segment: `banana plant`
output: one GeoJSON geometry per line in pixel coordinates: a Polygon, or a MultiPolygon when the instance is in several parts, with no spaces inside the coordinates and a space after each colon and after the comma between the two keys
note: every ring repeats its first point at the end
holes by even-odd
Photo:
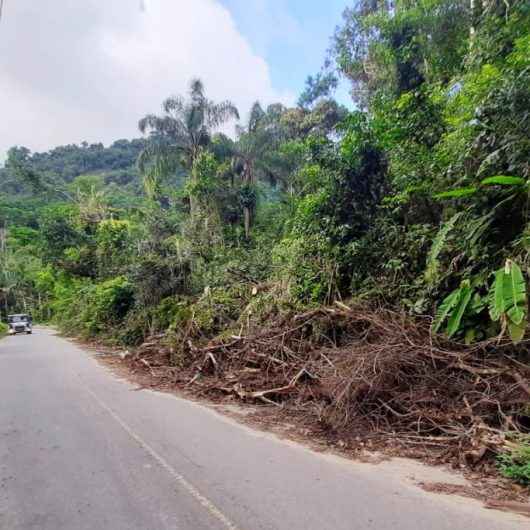
{"type": "MultiPolygon", "coordinates": [[[[526,330],[528,313],[527,302],[526,283],[520,268],[513,260],[507,259],[504,267],[496,272],[487,297],[481,296],[479,290],[480,282],[466,279],[442,301],[436,313],[432,328],[435,333],[439,332],[445,323],[444,333],[450,338],[460,331],[464,331],[466,319],[480,314],[487,305],[490,319],[501,324],[501,336],[507,330],[510,337],[514,343],[520,342],[524,336],[526,330]]],[[[476,331],[472,328],[467,328],[464,339],[469,343],[474,339],[476,331]]]]}
{"type": "Polygon", "coordinates": [[[504,267],[498,270],[495,274],[495,278],[490,290],[489,297],[489,313],[491,320],[501,322],[502,333],[507,329],[512,341],[515,343],[519,342],[524,336],[527,324],[527,315],[528,311],[527,302],[526,283],[520,268],[514,261],[507,259],[504,267]]]}
{"type": "Polygon", "coordinates": [[[517,191],[528,191],[530,188],[530,182],[520,177],[503,175],[495,175],[497,176],[488,177],[481,180],[478,186],[461,187],[435,194],[433,198],[440,199],[455,199],[468,197],[490,186],[500,186],[514,189],[517,191]]]}

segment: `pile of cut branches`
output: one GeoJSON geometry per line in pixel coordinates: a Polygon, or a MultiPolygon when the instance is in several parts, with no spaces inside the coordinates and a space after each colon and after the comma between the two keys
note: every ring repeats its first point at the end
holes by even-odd
{"type": "Polygon", "coordinates": [[[215,397],[231,395],[241,400],[274,405],[303,416],[305,421],[340,439],[371,439],[425,449],[449,460],[475,464],[504,445],[506,432],[529,432],[530,368],[525,344],[515,351],[510,342],[490,341],[469,346],[446,342],[431,335],[429,322],[413,319],[394,311],[361,307],[351,308],[338,302],[334,307],[323,307],[301,314],[280,317],[253,333],[215,340],[199,347],[189,339],[186,344],[188,361],[185,367],[177,369],[164,364],[163,358],[170,359],[170,349],[140,348],[134,360],[172,385],[187,388],[195,393],[215,397]],[[156,358],[156,373],[149,357],[156,358]]]}

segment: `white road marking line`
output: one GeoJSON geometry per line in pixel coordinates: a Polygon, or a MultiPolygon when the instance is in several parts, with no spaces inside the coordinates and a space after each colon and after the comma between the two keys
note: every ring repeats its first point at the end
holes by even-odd
{"type": "Polygon", "coordinates": [[[147,443],[138,435],[134,432],[130,426],[121,419],[121,417],[104,402],[83,382],[84,388],[94,399],[123,429],[130,437],[164,469],[169,473],[171,477],[187,491],[189,495],[205,508],[210,514],[218,520],[229,530],[238,530],[237,526],[211,501],[198,490],[183,476],[179,473],[161,456],[147,443]]]}

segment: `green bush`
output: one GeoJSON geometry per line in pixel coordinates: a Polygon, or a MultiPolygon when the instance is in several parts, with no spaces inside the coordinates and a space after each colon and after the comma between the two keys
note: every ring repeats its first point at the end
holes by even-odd
{"type": "Polygon", "coordinates": [[[243,303],[243,293],[239,291],[238,286],[234,285],[229,288],[206,288],[204,293],[194,304],[190,306],[191,317],[202,336],[213,336],[222,331],[228,326],[237,320],[242,309],[243,303]]]}
{"type": "Polygon", "coordinates": [[[149,308],[135,308],[128,313],[123,322],[120,330],[118,333],[118,341],[125,346],[137,346],[141,344],[150,333],[151,325],[151,312],[149,308]]]}
{"type": "Polygon", "coordinates": [[[129,248],[128,248],[131,229],[131,225],[129,221],[110,219],[99,222],[96,235],[97,247],[96,253],[100,276],[106,278],[113,276],[126,264],[129,258],[129,248]]]}
{"type": "Polygon", "coordinates": [[[116,335],[120,343],[126,346],[136,346],[142,343],[148,337],[152,334],[167,331],[173,332],[181,328],[191,315],[188,307],[189,301],[183,300],[176,297],[167,297],[155,306],[144,306],[140,304],[136,304],[134,308],[128,312],[122,323],[119,331],[116,335]]]}
{"type": "Polygon", "coordinates": [[[96,284],[89,280],[73,278],[62,273],[56,280],[54,291],[55,300],[52,305],[54,316],[54,321],[65,332],[72,334],[80,334],[86,337],[95,336],[99,334],[112,335],[115,328],[120,325],[134,303],[133,287],[125,276],[119,276],[96,284]]]}
{"type": "Polygon", "coordinates": [[[504,476],[513,480],[523,485],[530,486],[530,437],[526,437],[526,440],[521,442],[518,446],[514,447],[510,452],[504,453],[498,456],[499,469],[504,476]]]}
{"type": "Polygon", "coordinates": [[[84,320],[86,312],[91,306],[88,301],[91,293],[94,289],[94,285],[92,281],[88,279],[84,279],[74,278],[64,273],[59,273],[54,281],[53,288],[53,300],[51,304],[51,308],[53,315],[53,322],[64,332],[73,335],[80,333],[84,333],[84,328],[85,324],[84,320]]]}
{"type": "Polygon", "coordinates": [[[117,324],[121,322],[134,303],[133,288],[129,281],[123,276],[118,276],[96,285],[94,290],[91,294],[88,306],[85,315],[86,329],[90,335],[94,335],[116,326],[117,324]]]}
{"type": "Polygon", "coordinates": [[[296,300],[309,304],[323,302],[329,302],[337,292],[337,247],[333,247],[326,238],[317,234],[304,237],[292,237],[286,238],[274,248],[273,262],[279,272],[279,277],[287,287],[289,295],[296,300]]]}
{"type": "Polygon", "coordinates": [[[6,334],[8,330],[8,326],[5,323],[1,322],[0,323],[0,337],[1,337],[6,334]]]}

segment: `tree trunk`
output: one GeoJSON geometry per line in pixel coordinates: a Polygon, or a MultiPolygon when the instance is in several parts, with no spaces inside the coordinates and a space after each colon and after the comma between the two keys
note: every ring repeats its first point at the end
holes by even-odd
{"type": "Polygon", "coordinates": [[[470,50],[473,47],[475,39],[475,34],[476,30],[474,25],[475,23],[476,1],[474,0],[470,0],[470,14],[471,22],[469,32],[469,46],[470,50]]]}
{"type": "Polygon", "coordinates": [[[190,214],[190,216],[193,220],[195,216],[196,207],[196,203],[195,199],[191,193],[189,196],[190,214]]]}
{"type": "MultiPolygon", "coordinates": [[[[195,170],[195,162],[197,158],[200,149],[193,146],[189,155],[189,177],[193,184],[195,184],[197,180],[195,170]]],[[[193,220],[196,212],[196,201],[190,192],[189,196],[190,212],[190,216],[193,220]]]]}
{"type": "MultiPolygon", "coordinates": [[[[244,217],[244,222],[245,236],[248,240],[250,237],[250,232],[252,221],[252,212],[250,206],[246,205],[243,209],[244,217]]],[[[244,174],[243,172],[244,184],[249,187],[253,182],[253,177],[252,164],[249,160],[245,163],[244,174]]]]}
{"type": "Polygon", "coordinates": [[[248,240],[250,237],[251,217],[251,212],[249,207],[245,205],[244,210],[244,222],[245,236],[248,240]]]}

